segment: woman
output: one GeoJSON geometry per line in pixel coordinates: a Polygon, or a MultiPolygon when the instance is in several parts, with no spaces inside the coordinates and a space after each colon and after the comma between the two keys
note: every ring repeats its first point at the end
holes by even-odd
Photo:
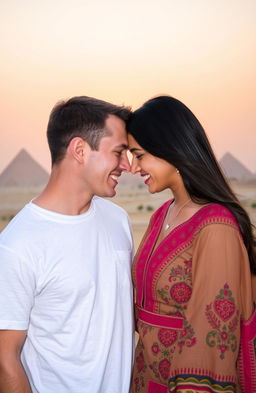
{"type": "Polygon", "coordinates": [[[133,277],[135,290],[136,320],[139,339],[136,351],[132,387],[132,393],[201,392],[238,392],[241,386],[243,392],[256,392],[256,366],[253,342],[256,337],[256,318],[253,312],[253,299],[251,273],[256,273],[256,260],[252,227],[248,216],[227,183],[218,165],[201,124],[186,106],[172,97],[162,96],[148,101],[133,114],[128,126],[130,150],[132,154],[132,173],[140,172],[151,194],[169,188],[175,198],[163,204],[153,215],[133,263],[133,277]]]}

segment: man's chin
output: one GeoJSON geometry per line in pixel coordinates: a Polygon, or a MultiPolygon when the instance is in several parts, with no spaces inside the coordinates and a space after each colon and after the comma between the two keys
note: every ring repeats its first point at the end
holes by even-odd
{"type": "Polygon", "coordinates": [[[105,192],[99,193],[96,195],[100,197],[110,198],[115,196],[116,195],[116,191],[115,189],[111,189],[105,192]]]}
{"type": "Polygon", "coordinates": [[[110,197],[114,197],[116,195],[116,191],[117,190],[113,189],[111,195],[108,196],[110,197]]]}

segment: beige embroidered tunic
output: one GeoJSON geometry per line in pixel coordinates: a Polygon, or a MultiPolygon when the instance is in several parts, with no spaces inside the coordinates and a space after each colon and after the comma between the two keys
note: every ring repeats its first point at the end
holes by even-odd
{"type": "MultiPolygon", "coordinates": [[[[194,216],[170,232],[154,250],[154,247],[167,211],[171,202],[169,200],[155,212],[134,261],[133,268],[133,279],[135,288],[136,314],[137,329],[139,333],[139,340],[136,350],[132,386],[132,393],[159,393],[174,392],[181,393],[212,392],[226,392],[231,393],[239,391],[239,374],[237,367],[241,337],[240,325],[242,320],[248,320],[253,313],[252,286],[248,257],[236,220],[229,210],[219,204],[211,204],[201,208],[194,216]]],[[[246,362],[248,367],[256,366],[255,355],[239,361],[241,370],[246,362]]],[[[254,327],[250,327],[250,335],[253,328],[256,338],[256,322],[254,327]]]]}

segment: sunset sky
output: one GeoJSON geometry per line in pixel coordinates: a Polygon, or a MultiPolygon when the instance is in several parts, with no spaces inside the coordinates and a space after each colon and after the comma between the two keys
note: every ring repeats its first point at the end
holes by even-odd
{"type": "Polygon", "coordinates": [[[31,155],[49,171],[50,158],[46,141],[45,132],[50,110],[57,101],[76,95],[89,95],[119,104],[131,105],[135,109],[150,97],[162,94],[168,94],[180,99],[195,113],[205,128],[218,158],[228,151],[237,157],[252,171],[256,173],[256,0],[111,0],[107,1],[101,0],[2,0],[0,4],[1,64],[0,128],[1,138],[0,172],[22,147],[26,148],[31,155]]]}

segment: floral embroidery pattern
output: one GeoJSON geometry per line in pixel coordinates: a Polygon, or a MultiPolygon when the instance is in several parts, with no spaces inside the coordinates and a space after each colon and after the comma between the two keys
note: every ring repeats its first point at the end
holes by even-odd
{"type": "Polygon", "coordinates": [[[157,335],[158,341],[153,342],[151,349],[152,354],[157,358],[149,364],[149,367],[153,372],[155,376],[160,382],[164,381],[169,378],[169,374],[172,360],[175,352],[182,353],[183,347],[185,346],[190,347],[196,344],[196,339],[194,336],[194,331],[188,323],[186,320],[184,323],[184,329],[179,331],[172,329],[164,328],[160,328],[157,335]]]}
{"type": "Polygon", "coordinates": [[[169,300],[167,296],[168,296],[168,293],[169,285],[167,289],[167,287],[165,288],[161,288],[163,289],[158,290],[158,294],[159,294],[161,299],[162,299],[164,303],[169,303],[169,300]]]}
{"type": "Polygon", "coordinates": [[[179,335],[178,345],[179,349],[179,353],[183,353],[182,352],[184,346],[191,347],[196,344],[196,340],[195,333],[193,329],[186,319],[184,321],[184,329],[182,329],[179,335]]]}
{"type": "Polygon", "coordinates": [[[134,381],[135,391],[138,392],[145,386],[144,375],[145,372],[147,368],[144,358],[143,351],[144,347],[141,341],[139,340],[137,348],[139,349],[138,355],[136,356],[135,361],[135,366],[137,370],[137,375],[134,379],[134,381]]]}
{"type": "Polygon", "coordinates": [[[184,261],[184,264],[185,266],[178,265],[177,267],[173,267],[170,272],[169,280],[170,282],[177,281],[177,278],[179,281],[183,281],[187,282],[187,284],[191,285],[192,283],[192,258],[189,259],[184,261]]]}
{"type": "Polygon", "coordinates": [[[138,372],[144,371],[146,367],[145,364],[144,357],[142,352],[140,352],[136,358],[136,364],[138,372]]]}
{"type": "Polygon", "coordinates": [[[146,334],[154,329],[153,327],[140,321],[139,319],[137,323],[138,328],[141,333],[141,335],[143,338],[146,334]]]}
{"type": "MultiPolygon", "coordinates": [[[[214,303],[214,307],[215,311],[220,318],[225,322],[229,319],[231,318],[235,311],[235,307],[234,300],[233,298],[227,299],[229,298],[219,297],[221,296],[217,297],[214,303]]],[[[225,289],[224,294],[224,296],[228,296],[225,294],[228,293],[227,289],[225,289]]]]}
{"type": "Polygon", "coordinates": [[[165,359],[164,359],[160,361],[159,366],[159,371],[163,379],[166,380],[169,376],[170,368],[170,364],[169,360],[165,359]]]}
{"type": "Polygon", "coordinates": [[[134,382],[135,388],[135,392],[139,392],[141,389],[142,388],[146,387],[145,386],[145,384],[144,377],[142,376],[137,376],[139,377],[135,377],[134,382]]]}
{"type": "Polygon", "coordinates": [[[188,302],[191,296],[192,292],[192,290],[190,286],[184,282],[182,282],[180,283],[174,284],[171,289],[170,292],[171,297],[178,303],[184,303],[188,302]]]}
{"type": "MultiPolygon", "coordinates": [[[[184,347],[191,347],[196,344],[195,332],[186,319],[184,319],[184,328],[181,330],[177,330],[166,328],[159,328],[157,335],[158,340],[154,341],[151,347],[151,352],[156,360],[150,363],[149,367],[153,372],[156,378],[161,382],[166,381],[169,374],[174,352],[182,353],[184,347]]],[[[173,311],[168,314],[186,318],[185,317],[185,311],[187,307],[186,303],[188,302],[192,294],[192,259],[187,259],[183,263],[171,268],[168,280],[170,284],[158,289],[158,293],[161,299],[164,303],[172,306],[173,311]]],[[[147,325],[143,326],[139,322],[143,335],[149,332],[147,325]]]]}
{"type": "Polygon", "coordinates": [[[153,354],[157,355],[160,351],[160,349],[158,343],[154,343],[151,348],[151,349],[153,353],[153,354]]]}
{"type": "Polygon", "coordinates": [[[158,333],[158,337],[160,342],[166,347],[168,347],[170,346],[177,340],[178,336],[177,331],[175,330],[165,328],[161,328],[158,333]]]}
{"type": "Polygon", "coordinates": [[[139,328],[143,333],[143,335],[154,334],[154,330],[156,329],[157,336],[156,337],[157,341],[153,342],[151,346],[151,351],[155,358],[149,365],[144,359],[143,352],[144,346],[140,338],[136,351],[137,355],[135,359],[135,368],[136,370],[135,374],[136,376],[133,381],[134,383],[134,391],[137,393],[141,391],[145,386],[145,375],[147,368],[151,369],[157,379],[161,382],[166,381],[169,377],[170,373],[171,361],[176,348],[175,343],[178,338],[178,333],[173,329],[162,328],[158,329],[139,321],[138,324],[139,328]]]}
{"type": "Polygon", "coordinates": [[[234,334],[239,322],[239,312],[236,308],[235,301],[232,296],[232,292],[229,288],[227,282],[216,297],[214,302],[206,306],[206,316],[209,323],[213,329],[207,334],[206,338],[206,342],[208,346],[212,347],[216,347],[220,352],[220,359],[225,359],[225,352],[229,350],[233,352],[237,349],[237,338],[234,334]]]}
{"type": "Polygon", "coordinates": [[[183,316],[182,311],[186,309],[186,304],[191,297],[192,293],[192,258],[184,261],[184,265],[180,265],[171,268],[168,280],[171,286],[166,285],[165,287],[158,290],[160,297],[164,303],[170,304],[180,312],[179,316],[183,316]]]}
{"type": "Polygon", "coordinates": [[[155,361],[151,363],[149,367],[153,372],[156,378],[160,380],[160,378],[159,367],[158,367],[159,365],[157,361],[155,361]]]}

